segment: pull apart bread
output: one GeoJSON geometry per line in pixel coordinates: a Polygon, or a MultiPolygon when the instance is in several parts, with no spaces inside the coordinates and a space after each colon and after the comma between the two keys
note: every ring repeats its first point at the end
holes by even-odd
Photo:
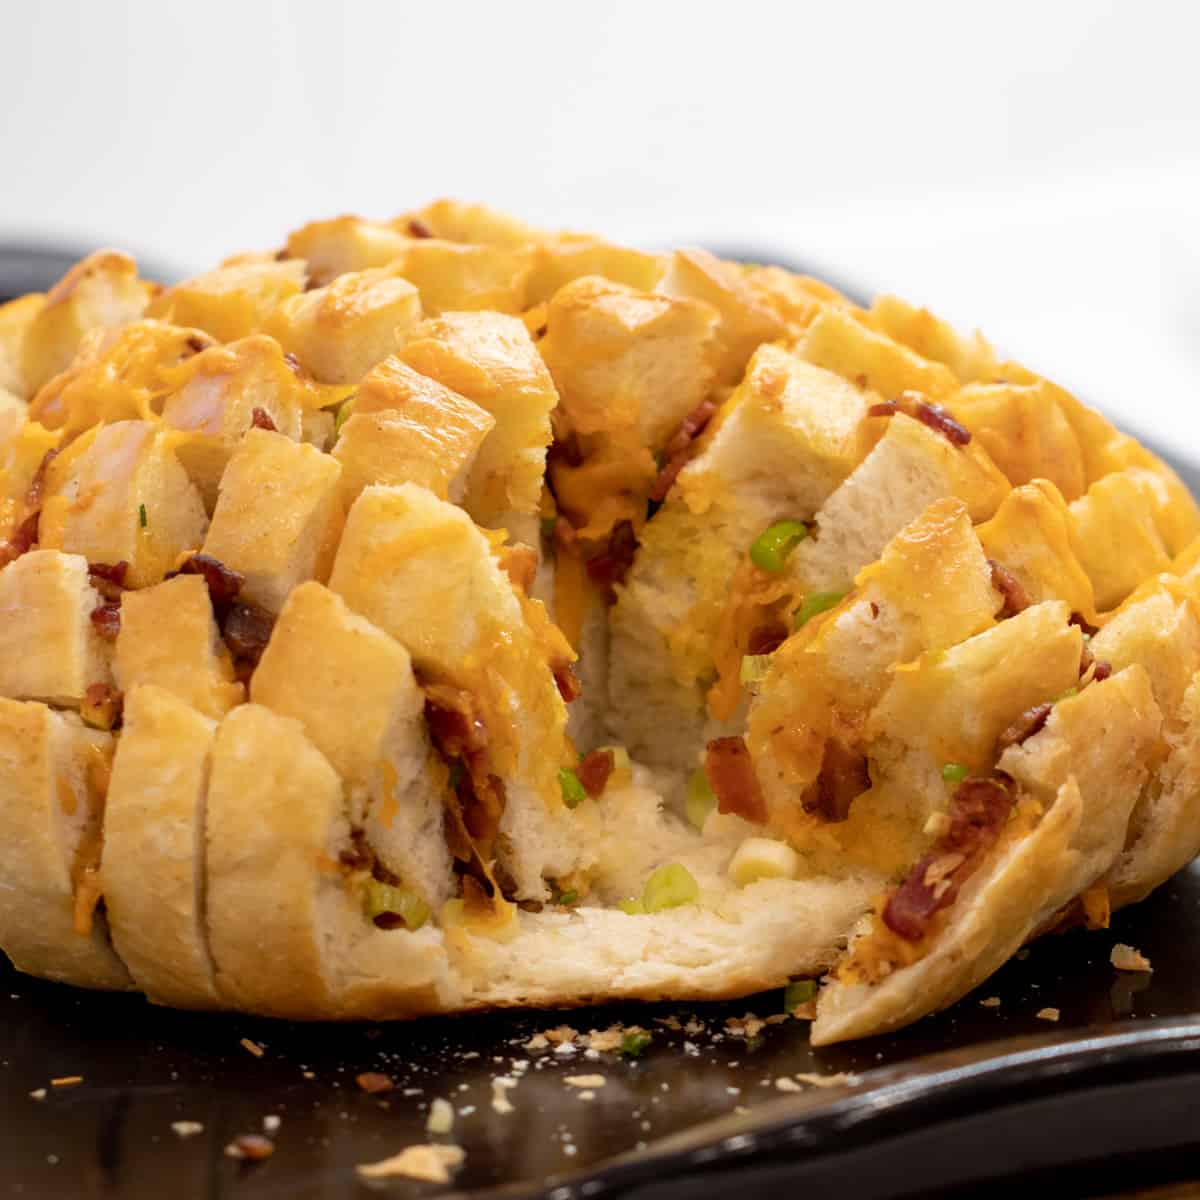
{"type": "Polygon", "coordinates": [[[95,253],[50,290],[0,307],[0,946],[20,970],[86,987],[141,991],[156,1003],[303,1018],[389,1018],[502,1006],[731,997],[821,976],[811,1037],[822,1044],[895,1028],[959,999],[1035,935],[1072,925],[1103,926],[1200,852],[1200,513],[1167,466],[1059,387],[894,297],[860,308],[819,281],[692,251],[651,255],[583,235],[540,231],[481,207],[442,201],[383,223],[347,216],[297,229],[278,251],[242,255],[169,289],[142,280],[125,254],[95,253]]]}

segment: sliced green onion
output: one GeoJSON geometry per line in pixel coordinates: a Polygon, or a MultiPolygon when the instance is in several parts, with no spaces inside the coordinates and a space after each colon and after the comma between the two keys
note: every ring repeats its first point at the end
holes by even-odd
{"type": "Polygon", "coordinates": [[[642,915],[646,911],[640,899],[631,897],[620,901],[617,906],[619,910],[628,915],[642,915]]]}
{"type": "Polygon", "coordinates": [[[352,395],[339,406],[335,418],[335,426],[334,428],[335,436],[339,435],[346,421],[353,415],[356,397],[352,395]]]}
{"type": "Polygon", "coordinates": [[[380,917],[398,917],[408,929],[415,931],[427,922],[431,914],[429,906],[411,890],[390,885],[371,878],[366,881],[364,899],[367,916],[377,924],[380,917]]]}
{"type": "Polygon", "coordinates": [[[942,770],[942,777],[945,782],[953,784],[961,783],[968,775],[968,769],[964,764],[953,762],[948,762],[943,765],[942,770]]]}
{"type": "Polygon", "coordinates": [[[695,902],[699,895],[699,887],[694,877],[685,867],[677,863],[669,863],[655,870],[648,879],[643,890],[642,903],[647,913],[653,913],[695,902]]]}
{"type": "Polygon", "coordinates": [[[767,654],[758,655],[744,655],[741,660],[739,676],[741,684],[746,685],[758,683],[764,679],[769,671],[773,655],[767,654]]]}
{"type": "Polygon", "coordinates": [[[685,810],[688,821],[698,830],[702,829],[708,817],[717,805],[717,798],[713,792],[703,767],[698,767],[689,778],[686,795],[685,810]]]}
{"type": "Polygon", "coordinates": [[[845,596],[847,592],[820,592],[808,594],[794,614],[794,628],[799,629],[814,617],[836,606],[845,596]]]}
{"type": "Polygon", "coordinates": [[[574,809],[587,798],[587,792],[577,774],[572,768],[561,768],[558,773],[558,779],[564,804],[569,809],[574,809]]]}
{"type": "Polygon", "coordinates": [[[652,1032],[642,1029],[631,1029],[624,1034],[618,1052],[622,1056],[638,1058],[650,1045],[653,1037],[652,1032]]]}
{"type": "Polygon", "coordinates": [[[772,524],[755,539],[750,548],[750,557],[754,565],[765,571],[772,573],[781,573],[784,569],[787,558],[797,545],[808,536],[808,529],[803,523],[793,520],[784,520],[772,524]]]}
{"type": "Polygon", "coordinates": [[[790,982],[787,986],[784,993],[784,1011],[788,1013],[794,1012],[797,1007],[810,1002],[816,998],[818,988],[816,981],[809,979],[790,982]]]}
{"type": "Polygon", "coordinates": [[[148,527],[148,522],[146,506],[144,503],[139,504],[139,522],[140,528],[145,529],[148,527]]]}
{"type": "Polygon", "coordinates": [[[560,894],[556,900],[557,904],[564,907],[569,907],[578,902],[579,894],[576,889],[571,889],[560,894]]]}

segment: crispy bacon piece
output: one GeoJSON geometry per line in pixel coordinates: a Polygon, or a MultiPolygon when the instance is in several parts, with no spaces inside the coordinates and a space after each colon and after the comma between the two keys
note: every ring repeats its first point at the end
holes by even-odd
{"type": "Polygon", "coordinates": [[[434,234],[431,228],[424,222],[418,218],[409,218],[408,225],[408,229],[409,235],[415,238],[424,239],[433,238],[434,234]]]}
{"type": "Polygon", "coordinates": [[[913,407],[913,416],[928,427],[940,433],[956,446],[966,446],[971,440],[971,433],[962,425],[941,405],[919,399],[913,407]]]}
{"type": "Polygon", "coordinates": [[[1051,712],[1053,705],[1047,702],[1028,709],[1000,734],[995,747],[995,753],[998,757],[1011,746],[1021,744],[1037,733],[1044,727],[1051,712]]]}
{"type": "Polygon", "coordinates": [[[883,911],[883,922],[897,935],[909,941],[918,941],[926,934],[932,916],[951,904],[986,852],[997,840],[1014,802],[1013,795],[996,780],[972,777],[960,783],[951,802],[949,828],[917,863],[888,900],[883,911]]]}
{"type": "Polygon", "coordinates": [[[1101,660],[1096,660],[1093,675],[1093,682],[1101,682],[1110,677],[1112,673],[1112,667],[1107,661],[1101,660]]]}
{"type": "Polygon", "coordinates": [[[825,743],[821,768],[817,778],[806,792],[803,807],[828,822],[840,822],[847,819],[853,800],[871,787],[866,754],[847,746],[836,738],[831,738],[825,743]]]}
{"type": "Polygon", "coordinates": [[[884,401],[870,406],[867,411],[867,416],[872,417],[889,417],[900,411],[897,401],[884,401]]]}
{"type": "Polygon", "coordinates": [[[252,427],[274,432],[278,432],[277,426],[270,414],[266,409],[259,407],[255,407],[252,411],[252,427]]]}
{"type": "Polygon", "coordinates": [[[1005,619],[1016,615],[1030,606],[1030,601],[1027,593],[1023,586],[1009,570],[995,560],[988,559],[991,575],[992,586],[1002,596],[1003,604],[998,614],[998,619],[1005,619]]]}
{"type": "Polygon", "coordinates": [[[788,633],[786,626],[781,623],[770,623],[757,627],[750,633],[747,644],[746,653],[750,655],[760,655],[771,654],[786,640],[788,633]]]}
{"type": "Polygon", "coordinates": [[[1085,635],[1092,636],[1098,632],[1098,627],[1092,625],[1083,618],[1081,614],[1077,613],[1072,613],[1069,619],[1069,624],[1078,626],[1085,635]]]}
{"type": "Polygon", "coordinates": [[[216,344],[215,340],[208,337],[200,333],[193,332],[186,338],[185,345],[191,354],[196,354],[216,344]]]}
{"type": "Polygon", "coordinates": [[[425,700],[424,713],[432,741],[446,759],[461,758],[484,751],[488,744],[488,733],[473,696],[465,690],[444,684],[424,684],[425,700]]]}
{"type": "Polygon", "coordinates": [[[560,695],[565,703],[570,704],[579,698],[582,694],[582,686],[572,664],[566,663],[553,668],[553,676],[560,695]]]}
{"type": "Polygon", "coordinates": [[[602,794],[615,767],[615,753],[611,750],[592,750],[580,761],[576,768],[576,773],[585,790],[590,797],[595,798],[602,794]]]}
{"type": "Polygon", "coordinates": [[[663,466],[650,489],[649,498],[653,501],[660,502],[664,500],[677,477],[690,460],[693,452],[693,442],[705,429],[717,411],[717,406],[714,402],[707,400],[702,402],[685,417],[665,448],[663,454],[663,466]]]}
{"type": "Polygon", "coordinates": [[[587,561],[586,567],[588,575],[596,585],[610,591],[618,583],[623,582],[632,562],[638,545],[631,521],[622,521],[617,524],[612,531],[607,549],[587,561]]]}
{"type": "Polygon", "coordinates": [[[19,525],[10,538],[0,543],[0,567],[6,565],[30,550],[37,543],[40,512],[34,512],[19,525]]]}
{"type": "Polygon", "coordinates": [[[97,563],[88,563],[89,581],[95,590],[107,601],[117,601],[126,589],[125,581],[129,566],[128,561],[122,560],[115,564],[97,563]]]}
{"type": "Polygon", "coordinates": [[[707,778],[718,800],[718,812],[732,813],[759,824],[765,824],[767,817],[766,803],[760,787],[748,749],[742,737],[722,737],[707,743],[704,766],[707,778]]]}
{"type": "Polygon", "coordinates": [[[197,574],[203,576],[208,587],[211,601],[215,608],[231,604],[236,598],[244,582],[244,576],[221,563],[218,559],[206,554],[199,553],[191,556],[174,574],[197,574]]]}
{"type": "Polygon", "coordinates": [[[247,604],[232,604],[221,623],[222,636],[235,658],[252,669],[258,662],[270,638],[275,621],[274,616],[264,610],[247,604]]]}
{"type": "Polygon", "coordinates": [[[120,606],[118,602],[109,602],[96,607],[90,614],[90,620],[97,634],[106,641],[115,641],[120,631],[121,621],[120,606]]]}

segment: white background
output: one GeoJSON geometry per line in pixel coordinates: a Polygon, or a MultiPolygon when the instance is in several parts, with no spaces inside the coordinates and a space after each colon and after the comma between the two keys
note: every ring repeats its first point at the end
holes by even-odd
{"type": "Polygon", "coordinates": [[[1200,393],[1200,7],[1179,3],[757,3],[357,3],[207,0],[199,3],[0,2],[0,236],[122,245],[178,272],[199,268],[236,248],[272,244],[303,219],[351,210],[383,216],[443,193],[488,201],[538,222],[588,228],[651,247],[686,240],[786,255],[866,290],[893,289],[971,327],[1176,451],[1200,453],[1195,407],[1200,393]]]}

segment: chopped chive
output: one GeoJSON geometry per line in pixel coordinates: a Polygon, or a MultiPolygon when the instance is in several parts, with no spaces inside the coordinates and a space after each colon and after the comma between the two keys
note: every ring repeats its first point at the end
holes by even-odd
{"type": "Polygon", "coordinates": [[[794,1012],[796,1008],[813,1000],[817,994],[817,982],[811,979],[792,981],[787,986],[784,993],[784,1011],[788,1013],[794,1012]]]}
{"type": "Polygon", "coordinates": [[[820,592],[807,595],[794,615],[794,628],[799,629],[814,617],[836,606],[845,596],[847,592],[820,592]]]}
{"type": "Polygon", "coordinates": [[[624,1034],[618,1052],[621,1056],[637,1058],[651,1045],[653,1035],[649,1031],[641,1029],[631,1029],[624,1034]]]}
{"type": "Polygon", "coordinates": [[[558,776],[563,802],[568,809],[574,809],[588,797],[583,784],[574,770],[570,768],[560,768],[558,776]]]}
{"type": "Polygon", "coordinates": [[[555,901],[558,905],[565,907],[569,907],[577,903],[579,896],[577,889],[571,889],[560,894],[555,901]]]}
{"type": "Polygon", "coordinates": [[[968,769],[964,764],[953,762],[948,762],[943,765],[942,770],[942,777],[945,782],[953,784],[961,783],[968,776],[968,769]]]}
{"type": "Polygon", "coordinates": [[[677,863],[669,863],[655,870],[648,879],[643,890],[642,902],[646,913],[653,913],[695,902],[699,894],[699,886],[688,869],[677,863]]]}
{"type": "Polygon", "coordinates": [[[139,504],[139,522],[140,528],[145,529],[148,527],[148,521],[146,508],[144,503],[139,504]]]}
{"type": "Polygon", "coordinates": [[[636,898],[631,897],[620,901],[617,906],[619,910],[628,915],[640,915],[645,913],[645,909],[641,901],[636,898]]]}
{"type": "Polygon", "coordinates": [[[338,407],[335,419],[335,436],[340,434],[345,422],[353,415],[355,403],[355,395],[348,398],[338,407]]]}
{"type": "Polygon", "coordinates": [[[688,780],[685,804],[685,812],[688,820],[697,830],[702,829],[709,815],[717,805],[717,798],[713,792],[703,767],[697,767],[688,780]]]}
{"type": "Polygon", "coordinates": [[[797,545],[808,536],[808,529],[803,523],[793,520],[784,520],[772,524],[755,539],[750,548],[750,557],[753,563],[761,569],[771,573],[781,573],[784,569],[787,558],[797,545]]]}
{"type": "Polygon", "coordinates": [[[386,928],[394,927],[397,921],[413,932],[422,927],[428,920],[431,914],[429,906],[414,892],[370,878],[366,882],[364,896],[365,909],[368,917],[376,924],[386,928]]]}

